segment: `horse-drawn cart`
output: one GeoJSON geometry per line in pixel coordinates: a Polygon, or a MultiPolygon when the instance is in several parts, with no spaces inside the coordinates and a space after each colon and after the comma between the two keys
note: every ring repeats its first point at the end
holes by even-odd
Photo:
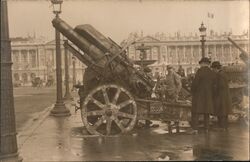
{"type": "Polygon", "coordinates": [[[133,63],[126,55],[126,47],[122,48],[109,38],[107,38],[89,25],[80,25],[73,28],[59,18],[55,18],[52,22],[55,28],[67,38],[72,43],[65,43],[65,47],[81,61],[87,66],[84,76],[84,91],[80,92],[81,103],[80,104],[81,114],[84,125],[91,134],[106,135],[114,135],[131,131],[135,126],[138,120],[142,120],[161,119],[178,121],[182,118],[186,118],[191,106],[190,102],[174,102],[170,103],[162,101],[158,99],[152,99],[151,96],[155,83],[152,78],[142,71],[135,68],[133,63]]]}

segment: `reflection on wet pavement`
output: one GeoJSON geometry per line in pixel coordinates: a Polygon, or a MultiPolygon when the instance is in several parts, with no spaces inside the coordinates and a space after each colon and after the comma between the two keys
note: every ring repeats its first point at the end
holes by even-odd
{"type": "Polygon", "coordinates": [[[212,131],[206,134],[207,133],[202,132],[196,135],[189,135],[185,133],[185,129],[180,129],[184,132],[169,134],[165,123],[157,123],[160,127],[145,129],[136,129],[128,134],[117,136],[113,136],[105,137],[90,135],[82,126],[81,120],[76,116],[73,115],[68,118],[56,118],[50,117],[35,131],[33,135],[21,148],[21,154],[25,161],[48,161],[105,161],[116,160],[114,161],[129,160],[138,161],[144,160],[149,161],[186,160],[247,160],[249,156],[248,146],[249,134],[247,130],[236,125],[231,126],[228,132],[220,132],[212,131]]]}
{"type": "Polygon", "coordinates": [[[233,160],[233,157],[229,155],[228,155],[223,151],[221,150],[208,147],[205,145],[195,145],[193,149],[193,155],[196,161],[197,160],[233,160]]]}

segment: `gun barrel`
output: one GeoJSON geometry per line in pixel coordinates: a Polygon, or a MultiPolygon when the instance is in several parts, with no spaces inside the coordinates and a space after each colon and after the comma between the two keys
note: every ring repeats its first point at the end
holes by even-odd
{"type": "Polygon", "coordinates": [[[74,30],[80,35],[85,38],[91,43],[93,44],[98,48],[104,53],[108,53],[112,56],[119,62],[132,65],[132,62],[124,55],[122,55],[123,50],[111,39],[106,38],[106,37],[92,26],[89,24],[83,24],[85,25],[80,25],[76,26],[74,30]]]}
{"type": "Polygon", "coordinates": [[[87,40],[76,32],[75,32],[71,26],[70,26],[65,22],[59,18],[55,18],[52,22],[53,26],[62,34],[67,38],[80,49],[95,61],[97,62],[97,59],[99,65],[104,67],[106,62],[105,61],[104,59],[101,59],[104,55],[102,51],[92,44],[87,40]]]}
{"type": "MultiPolygon", "coordinates": [[[[110,67],[113,71],[106,71],[108,72],[105,77],[114,79],[113,75],[117,75],[122,76],[128,72],[128,76],[126,83],[131,79],[132,73],[135,70],[135,75],[136,81],[141,82],[146,87],[150,90],[153,86],[153,82],[150,78],[146,78],[142,75],[137,72],[131,65],[129,67],[129,63],[124,57],[117,55],[116,59],[114,59],[111,63],[110,58],[114,56],[122,50],[111,41],[105,37],[97,31],[92,27],[88,25],[79,26],[74,29],[69,25],[65,22],[59,18],[55,18],[52,22],[53,26],[76,46],[88,56],[84,57],[83,55],[81,61],[88,65],[90,62],[94,62],[95,66],[104,67],[102,68],[109,67],[107,65],[111,64],[110,67]],[[107,53],[105,53],[108,52],[108,56],[107,53]]],[[[75,54],[80,57],[80,53],[79,55],[75,54]]],[[[73,48],[72,50],[74,54],[73,48]]]]}
{"type": "Polygon", "coordinates": [[[228,40],[237,48],[241,51],[240,58],[241,60],[247,64],[248,62],[248,53],[242,49],[239,45],[237,45],[235,41],[234,41],[229,37],[228,36],[228,40]]]}
{"type": "Polygon", "coordinates": [[[238,48],[241,52],[246,54],[246,50],[245,52],[239,45],[237,45],[235,41],[233,41],[229,36],[228,39],[236,48],[238,48]]]}

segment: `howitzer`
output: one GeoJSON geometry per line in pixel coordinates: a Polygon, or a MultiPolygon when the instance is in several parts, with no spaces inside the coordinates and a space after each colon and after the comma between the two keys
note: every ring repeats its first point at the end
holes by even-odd
{"type": "Polygon", "coordinates": [[[90,134],[107,135],[112,135],[129,132],[135,125],[138,119],[154,119],[160,115],[163,119],[170,118],[179,118],[182,113],[187,115],[181,115],[183,117],[187,116],[189,109],[191,106],[185,102],[183,103],[168,103],[150,98],[152,93],[155,82],[143,71],[138,70],[134,68],[134,64],[126,55],[126,46],[122,48],[111,39],[107,38],[91,26],[87,24],[83,25],[77,25],[74,29],[58,17],[52,21],[54,27],[69,40],[72,42],[64,44],[67,49],[82,62],[88,67],[85,70],[83,82],[84,82],[84,88],[79,91],[80,99],[80,105],[77,109],[81,109],[81,114],[84,125],[90,134]]]}
{"type": "MultiPolygon", "coordinates": [[[[247,94],[248,90],[248,61],[249,57],[247,52],[241,48],[238,44],[229,37],[228,38],[228,39],[235,47],[241,51],[240,58],[245,64],[238,64],[224,67],[224,71],[225,71],[228,77],[230,90],[232,102],[233,109],[233,113],[235,113],[235,112],[244,110],[244,107],[242,107],[242,104],[244,96],[249,95],[247,94]]],[[[244,121],[248,121],[249,124],[249,118],[246,118],[247,113],[244,114],[239,116],[242,117],[243,117],[244,121]]],[[[236,116],[238,116],[237,113],[236,114],[236,116]]]]}
{"type": "MultiPolygon", "coordinates": [[[[117,82],[139,96],[144,97],[150,94],[154,85],[154,81],[148,76],[142,72],[137,70],[133,66],[133,62],[129,60],[122,49],[110,39],[109,39],[104,36],[90,25],[87,24],[83,25],[77,25],[74,29],[65,22],[59,18],[57,18],[52,21],[54,27],[62,34],[67,38],[84,53],[81,53],[72,46],[68,44],[69,50],[82,62],[88,66],[88,68],[93,70],[94,75],[98,76],[101,80],[100,82],[117,83],[117,82]]],[[[97,85],[90,85],[86,87],[94,87],[97,85]]],[[[97,84],[103,84],[99,83],[97,84]]]]}
{"type": "Polygon", "coordinates": [[[228,39],[235,47],[241,51],[240,58],[243,62],[247,64],[248,62],[248,53],[244,50],[238,45],[237,45],[235,41],[233,41],[229,36],[228,39]]]}

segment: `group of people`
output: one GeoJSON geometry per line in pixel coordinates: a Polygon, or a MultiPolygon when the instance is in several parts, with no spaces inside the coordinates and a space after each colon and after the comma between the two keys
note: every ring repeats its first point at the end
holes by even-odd
{"type": "MultiPolygon", "coordinates": [[[[225,131],[228,127],[228,114],[230,114],[232,110],[232,105],[230,93],[229,88],[229,82],[227,77],[225,73],[222,68],[222,66],[219,61],[211,62],[209,58],[205,57],[199,61],[200,67],[196,73],[192,81],[191,88],[192,101],[191,116],[191,125],[192,129],[190,132],[194,133],[198,133],[198,129],[200,125],[199,120],[203,115],[203,125],[207,133],[210,129],[209,124],[210,115],[217,116],[218,122],[216,130],[217,129],[225,131]]],[[[180,72],[175,72],[172,66],[168,64],[167,69],[168,73],[162,78],[158,77],[155,91],[159,98],[168,102],[178,102],[179,95],[182,88],[182,84],[180,72]]]]}
{"type": "Polygon", "coordinates": [[[199,62],[200,67],[196,73],[191,87],[192,99],[192,104],[191,115],[192,113],[191,122],[192,130],[194,133],[198,133],[199,121],[199,117],[203,114],[204,127],[206,132],[210,131],[209,123],[210,115],[217,116],[218,122],[218,129],[223,130],[227,130],[228,126],[228,115],[231,111],[231,99],[229,89],[228,80],[226,74],[222,71],[222,66],[219,61],[211,62],[209,58],[203,57],[199,62]]]}

